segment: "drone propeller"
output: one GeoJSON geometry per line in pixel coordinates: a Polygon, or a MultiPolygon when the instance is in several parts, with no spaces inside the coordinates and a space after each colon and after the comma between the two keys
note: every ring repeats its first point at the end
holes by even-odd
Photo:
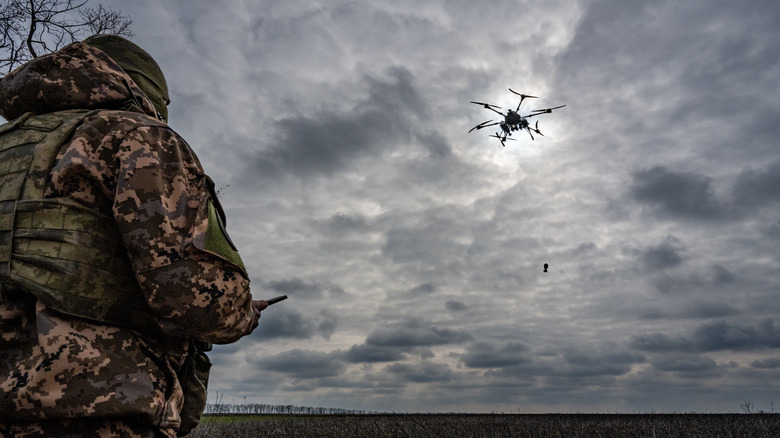
{"type": "Polygon", "coordinates": [[[540,122],[536,121],[535,127],[534,131],[538,134],[544,136],[541,132],[538,127],[538,123],[540,122]]]}
{"type": "Polygon", "coordinates": [[[532,140],[534,140],[534,138],[532,134],[532,131],[537,133],[539,135],[544,136],[538,127],[538,121],[536,121],[534,129],[529,126],[525,126],[526,131],[528,132],[531,137],[532,140]]]}
{"type": "Polygon", "coordinates": [[[561,106],[543,109],[535,110],[533,110],[534,114],[531,114],[525,117],[531,117],[542,114],[548,114],[552,112],[553,110],[565,107],[567,105],[561,105],[561,106]]]}
{"type": "Polygon", "coordinates": [[[503,147],[505,147],[505,143],[504,143],[506,139],[498,135],[498,133],[497,133],[494,135],[489,136],[492,137],[498,138],[501,143],[503,147]]]}
{"type": "Polygon", "coordinates": [[[490,104],[482,102],[472,101],[469,102],[471,103],[481,105],[485,108],[489,109],[494,108],[500,108],[500,106],[490,104]]]}
{"type": "Polygon", "coordinates": [[[494,137],[499,139],[503,147],[504,146],[505,148],[505,141],[509,140],[516,141],[516,139],[510,138],[509,138],[506,136],[501,136],[497,133],[494,134],[489,137],[494,137]]]}
{"type": "Polygon", "coordinates": [[[495,109],[496,108],[500,109],[501,107],[499,106],[486,103],[482,102],[470,101],[470,103],[481,105],[486,109],[493,111],[503,116],[504,114],[501,112],[495,109]]]}
{"type": "Polygon", "coordinates": [[[510,87],[509,91],[517,95],[521,96],[521,99],[530,98],[539,98],[536,96],[527,95],[520,93],[518,93],[513,90],[510,87]]]}
{"type": "Polygon", "coordinates": [[[509,91],[517,95],[521,96],[521,99],[515,111],[518,112],[521,105],[525,98],[539,98],[536,96],[527,95],[520,93],[518,93],[513,90],[510,87],[509,91]]]}
{"type": "Polygon", "coordinates": [[[488,121],[483,122],[472,128],[468,131],[469,133],[475,130],[479,130],[485,127],[492,126],[500,123],[498,122],[489,123],[493,121],[492,120],[488,120],[488,121]]]}

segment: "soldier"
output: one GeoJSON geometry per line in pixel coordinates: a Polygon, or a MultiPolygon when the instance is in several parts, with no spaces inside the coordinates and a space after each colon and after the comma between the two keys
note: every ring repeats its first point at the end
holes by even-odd
{"type": "Polygon", "coordinates": [[[0,127],[0,436],[172,436],[187,434],[198,422],[205,406],[209,343],[231,343],[253,332],[266,302],[252,300],[246,268],[224,229],[225,219],[211,182],[189,145],[166,124],[168,95],[165,77],[152,57],[132,42],[116,36],[97,35],[24,64],[0,80],[0,115],[10,121],[0,127]]]}

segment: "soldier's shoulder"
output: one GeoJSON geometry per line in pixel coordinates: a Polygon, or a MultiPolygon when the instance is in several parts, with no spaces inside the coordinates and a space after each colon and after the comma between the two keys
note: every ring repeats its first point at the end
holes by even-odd
{"type": "Polygon", "coordinates": [[[132,111],[114,110],[101,110],[91,114],[85,120],[85,124],[96,124],[105,125],[117,128],[122,128],[126,130],[131,130],[140,127],[157,127],[172,130],[169,126],[163,122],[157,119],[141,113],[132,111]]]}
{"type": "Polygon", "coordinates": [[[120,142],[133,133],[138,133],[149,141],[153,140],[186,144],[186,141],[167,124],[157,119],[138,112],[118,110],[100,110],[89,115],[85,118],[75,133],[75,137],[81,137],[97,141],[109,140],[111,143],[120,142]]]}

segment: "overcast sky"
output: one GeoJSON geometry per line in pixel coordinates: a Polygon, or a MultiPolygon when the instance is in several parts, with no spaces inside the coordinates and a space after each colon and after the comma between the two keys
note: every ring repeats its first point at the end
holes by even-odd
{"type": "Polygon", "coordinates": [[[779,149],[780,3],[768,1],[360,1],[107,1],[103,2],[133,18],[134,40],[160,61],[171,88],[170,124],[191,144],[222,193],[230,233],[248,267],[256,299],[288,294],[289,299],[263,312],[260,329],[237,344],[214,347],[209,402],[219,393],[223,403],[264,403],[412,412],[736,412],[745,401],[767,411],[780,396],[780,161],[779,149]],[[507,88],[539,97],[525,100],[522,109],[567,106],[537,118],[543,136],[515,133],[503,148],[488,129],[467,133],[472,126],[498,116],[468,101],[477,100],[513,109],[519,101],[507,88]]]}

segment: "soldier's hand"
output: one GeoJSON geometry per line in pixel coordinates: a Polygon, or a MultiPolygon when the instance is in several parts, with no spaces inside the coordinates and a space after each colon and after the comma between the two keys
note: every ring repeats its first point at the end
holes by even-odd
{"type": "Polygon", "coordinates": [[[251,326],[249,333],[251,333],[259,324],[259,320],[261,316],[261,311],[268,307],[268,303],[264,300],[253,300],[252,302],[253,314],[253,318],[251,326]]]}

